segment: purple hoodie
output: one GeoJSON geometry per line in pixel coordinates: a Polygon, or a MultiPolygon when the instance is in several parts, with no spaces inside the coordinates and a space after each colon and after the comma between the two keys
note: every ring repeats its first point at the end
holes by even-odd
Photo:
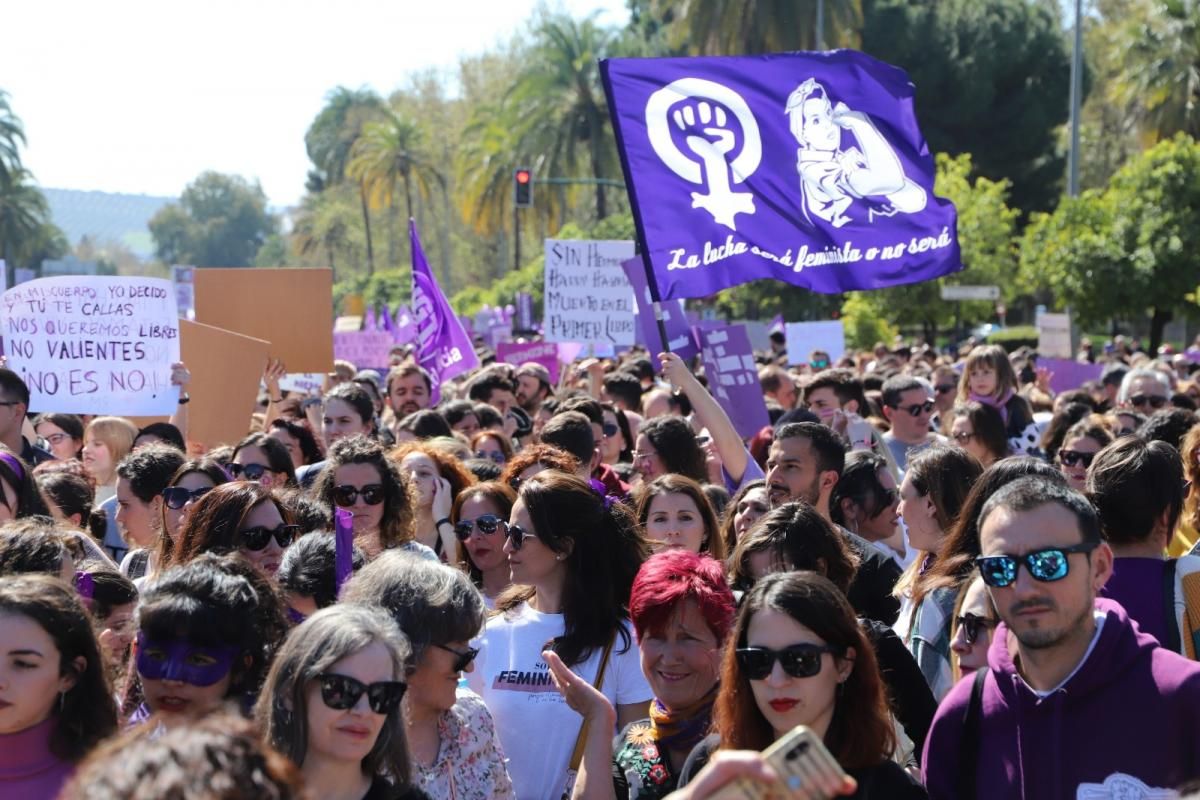
{"type": "MultiPolygon", "coordinates": [[[[1200,775],[1200,665],[1160,647],[1153,638],[1140,632],[1120,605],[1104,598],[1096,600],[1096,608],[1107,616],[1095,648],[1068,682],[1051,696],[1040,700],[1018,675],[1007,646],[1007,627],[999,625],[988,653],[990,672],[984,685],[976,782],[978,800],[1063,800],[1067,798],[1162,797],[1139,787],[1172,789],[1200,775]]],[[[959,767],[966,756],[960,752],[973,675],[959,682],[942,701],[926,740],[924,758],[926,784],[931,800],[954,800],[959,767]]]]}

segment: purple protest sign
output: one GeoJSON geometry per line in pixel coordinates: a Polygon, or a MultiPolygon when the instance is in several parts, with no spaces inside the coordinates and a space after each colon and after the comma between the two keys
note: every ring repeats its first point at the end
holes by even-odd
{"type": "MultiPolygon", "coordinates": [[[[662,345],[657,323],[654,317],[651,297],[647,282],[644,263],[641,256],[624,261],[621,265],[633,289],[635,305],[634,315],[642,341],[653,352],[662,345]]],[[[700,351],[688,322],[683,300],[668,300],[661,303],[668,349],[686,360],[695,356],[700,351]]],[[[657,359],[651,359],[658,369],[657,359]]]]}
{"type": "Polygon", "coordinates": [[[601,69],[642,251],[649,259],[663,299],[709,296],[722,289],[756,279],[773,278],[825,293],[877,288],[931,279],[961,269],[954,206],[933,194],[934,161],[919,130],[913,108],[914,89],[904,72],[853,50],[827,52],[695,58],[624,58],[602,60],[601,69]]]}
{"type": "Polygon", "coordinates": [[[745,327],[741,325],[730,325],[708,330],[696,329],[695,333],[701,349],[709,390],[729,416],[742,439],[749,439],[770,423],[751,345],[745,327]]]}
{"type": "Polygon", "coordinates": [[[1039,356],[1037,363],[1038,368],[1047,368],[1052,374],[1050,380],[1050,387],[1056,393],[1080,388],[1083,383],[1093,380],[1099,380],[1103,369],[1102,364],[1083,363],[1067,359],[1048,358],[1039,356]]]}
{"type": "Polygon", "coordinates": [[[545,367],[549,371],[552,384],[557,384],[560,370],[559,353],[560,344],[551,342],[499,342],[496,347],[497,358],[501,361],[516,366],[528,362],[535,362],[545,367]]]}
{"type": "Polygon", "coordinates": [[[439,388],[441,383],[477,366],[478,362],[471,340],[437,284],[421,247],[414,221],[410,219],[410,235],[412,251],[412,299],[417,335],[416,359],[429,373],[433,381],[432,402],[437,403],[440,396],[439,388]]]}
{"type": "Polygon", "coordinates": [[[355,364],[359,368],[385,368],[389,362],[389,352],[395,343],[390,333],[380,330],[363,330],[333,332],[334,358],[355,364]]]}

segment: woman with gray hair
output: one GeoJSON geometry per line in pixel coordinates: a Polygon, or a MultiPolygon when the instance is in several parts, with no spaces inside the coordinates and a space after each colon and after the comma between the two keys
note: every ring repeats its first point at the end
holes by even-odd
{"type": "Polygon", "coordinates": [[[482,629],[484,617],[483,598],[463,571],[398,551],[388,551],[363,569],[346,587],[342,602],[384,608],[398,624],[412,645],[407,694],[403,706],[415,785],[436,800],[466,800],[494,798],[516,798],[492,717],[480,696],[460,685],[461,673],[473,671],[477,650],[468,644],[482,629]]]}
{"type": "Polygon", "coordinates": [[[267,742],[299,766],[311,796],[339,800],[420,800],[425,795],[412,786],[407,743],[400,708],[407,686],[404,680],[411,648],[393,620],[379,610],[353,605],[337,605],[317,612],[293,630],[276,657],[254,711],[267,742]]]}

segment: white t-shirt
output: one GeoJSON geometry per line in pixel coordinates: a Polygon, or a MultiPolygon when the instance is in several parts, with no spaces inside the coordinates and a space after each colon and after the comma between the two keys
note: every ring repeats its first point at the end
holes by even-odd
{"type": "MultiPolygon", "coordinates": [[[[540,656],[547,643],[564,632],[564,617],[560,614],[542,614],[524,604],[511,612],[490,618],[475,645],[481,648],[474,670],[466,676],[469,687],[483,698],[495,722],[518,800],[559,800],[566,782],[570,758],[582,723],[582,717],[570,708],[553,684],[547,665],[540,656]]],[[[653,694],[641,670],[639,649],[627,624],[631,645],[621,653],[622,641],[619,635],[610,656],[601,691],[615,705],[650,701],[653,694]]],[[[572,666],[573,671],[594,684],[603,650],[597,648],[585,662],[572,666]]]]}

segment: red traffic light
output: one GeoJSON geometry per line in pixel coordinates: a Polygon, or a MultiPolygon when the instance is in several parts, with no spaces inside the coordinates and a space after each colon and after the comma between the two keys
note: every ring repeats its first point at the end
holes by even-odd
{"type": "Polygon", "coordinates": [[[527,170],[517,170],[515,174],[515,179],[518,184],[526,184],[530,182],[531,178],[531,173],[527,170]]]}

